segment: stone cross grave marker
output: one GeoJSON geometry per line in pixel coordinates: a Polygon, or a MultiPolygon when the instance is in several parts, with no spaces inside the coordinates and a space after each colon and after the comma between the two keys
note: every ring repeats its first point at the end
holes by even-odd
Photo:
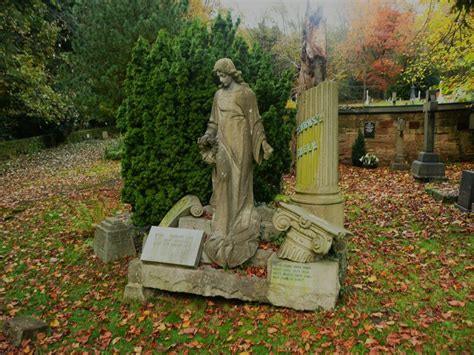
{"type": "Polygon", "coordinates": [[[439,162],[439,157],[434,151],[435,127],[435,113],[438,109],[438,104],[436,100],[436,92],[431,90],[427,91],[427,98],[422,110],[425,112],[424,123],[424,138],[423,151],[419,153],[418,159],[413,162],[412,165],[411,172],[414,177],[418,179],[425,179],[429,180],[432,179],[445,180],[445,168],[443,163],[439,162]]]}
{"type": "Polygon", "coordinates": [[[192,267],[197,267],[201,257],[204,232],[200,230],[196,230],[179,228],[171,228],[152,226],[151,230],[145,243],[141,257],[141,261],[169,264],[192,267]]]}

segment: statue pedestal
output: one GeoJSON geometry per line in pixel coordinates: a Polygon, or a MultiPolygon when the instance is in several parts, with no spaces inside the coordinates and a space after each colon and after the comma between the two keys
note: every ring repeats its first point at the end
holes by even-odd
{"type": "Polygon", "coordinates": [[[273,253],[270,257],[260,258],[259,263],[267,267],[268,273],[267,277],[259,277],[246,275],[228,270],[214,268],[209,265],[202,265],[195,269],[156,263],[148,263],[135,259],[130,262],[128,281],[124,295],[125,300],[145,303],[151,299],[158,290],[193,294],[211,297],[218,296],[230,299],[268,303],[279,306],[300,310],[316,310],[320,308],[329,310],[335,307],[339,294],[340,287],[338,275],[339,271],[338,261],[330,259],[321,260],[310,263],[299,263],[281,259],[273,253]]]}

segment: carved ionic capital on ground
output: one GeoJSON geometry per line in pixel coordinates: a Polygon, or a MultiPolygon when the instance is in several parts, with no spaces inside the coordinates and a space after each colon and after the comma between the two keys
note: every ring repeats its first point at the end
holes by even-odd
{"type": "Polygon", "coordinates": [[[280,203],[279,207],[273,218],[273,223],[276,229],[287,232],[287,236],[285,240],[282,244],[278,253],[279,257],[298,262],[312,262],[318,257],[326,255],[332,246],[336,252],[341,252],[345,250],[346,246],[346,236],[351,234],[349,231],[334,225],[318,217],[299,206],[284,203],[280,203]]]}

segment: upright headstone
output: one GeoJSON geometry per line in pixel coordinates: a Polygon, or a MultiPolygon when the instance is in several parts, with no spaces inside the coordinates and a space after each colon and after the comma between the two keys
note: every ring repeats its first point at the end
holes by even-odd
{"type": "Polygon", "coordinates": [[[366,99],[364,105],[368,106],[370,105],[370,101],[369,90],[366,90],[366,99]]]}
{"type": "Polygon", "coordinates": [[[416,99],[415,86],[412,84],[410,88],[410,100],[413,101],[416,99]]]}
{"type": "Polygon", "coordinates": [[[439,157],[434,151],[435,125],[435,113],[438,108],[438,104],[436,100],[436,91],[427,91],[427,98],[422,110],[425,112],[424,123],[424,138],[423,151],[419,153],[418,159],[412,163],[411,173],[415,178],[428,180],[437,179],[445,180],[445,168],[443,163],[439,161],[439,157]]]}
{"type": "Polygon", "coordinates": [[[396,149],[396,154],[394,160],[391,164],[391,170],[409,170],[410,166],[407,162],[407,158],[404,147],[404,132],[406,124],[405,120],[399,117],[396,124],[397,126],[396,149]]]}
{"type": "Polygon", "coordinates": [[[397,96],[396,92],[392,92],[392,100],[391,98],[393,105],[396,105],[397,97],[397,96]]]}
{"type": "Polygon", "coordinates": [[[293,202],[307,209],[317,216],[337,226],[343,227],[343,199],[338,186],[338,97],[337,83],[330,81],[324,82],[302,93],[298,100],[297,131],[296,191],[292,198],[293,202]]]}
{"type": "Polygon", "coordinates": [[[473,211],[474,197],[474,170],[464,170],[462,174],[459,193],[458,198],[456,205],[457,207],[466,212],[473,211]]]}

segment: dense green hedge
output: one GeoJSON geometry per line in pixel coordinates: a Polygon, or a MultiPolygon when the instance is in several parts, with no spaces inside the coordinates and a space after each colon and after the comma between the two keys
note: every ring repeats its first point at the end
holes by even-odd
{"type": "Polygon", "coordinates": [[[123,200],[132,204],[134,223],[139,225],[158,224],[166,212],[185,194],[196,194],[206,204],[211,194],[211,168],[202,161],[197,145],[197,139],[205,132],[214,94],[217,89],[217,81],[212,71],[215,60],[224,57],[231,58],[257,96],[260,112],[263,118],[268,140],[275,150],[272,158],[257,168],[254,178],[255,197],[257,201],[270,201],[280,189],[281,175],[289,169],[291,158],[289,150],[289,139],[295,120],[285,108],[286,101],[289,96],[293,73],[274,70],[271,54],[257,47],[251,49],[236,33],[238,24],[234,24],[230,16],[223,18],[219,16],[209,31],[204,24],[197,22],[188,23],[179,34],[174,36],[162,30],[155,41],[151,46],[145,39],[139,39],[134,49],[128,68],[125,84],[126,97],[119,111],[117,124],[125,131],[122,170],[124,179],[123,200]]]}

